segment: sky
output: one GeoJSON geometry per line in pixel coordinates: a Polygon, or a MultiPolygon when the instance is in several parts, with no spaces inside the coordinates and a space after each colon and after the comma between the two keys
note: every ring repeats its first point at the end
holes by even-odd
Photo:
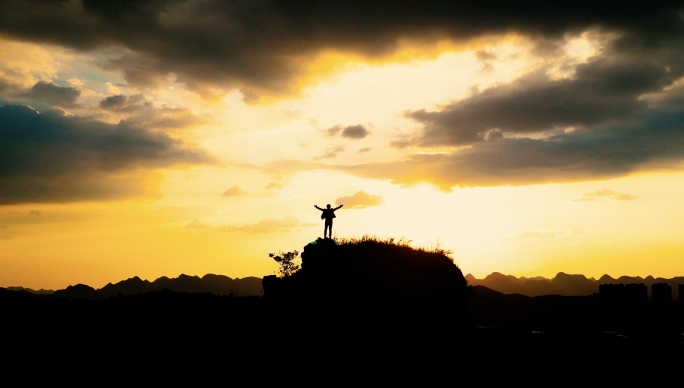
{"type": "Polygon", "coordinates": [[[490,273],[552,277],[559,272],[619,276],[684,276],[684,8],[680,2],[662,1],[631,8],[586,1],[541,6],[495,1],[464,5],[440,2],[143,0],[5,0],[0,15],[0,287],[62,288],[83,282],[96,288],[134,276],[152,280],[162,276],[221,274],[236,278],[274,274],[277,266],[267,254],[298,250],[322,235],[323,223],[315,206],[340,205],[332,231],[339,237],[372,235],[410,239],[417,246],[449,248],[462,271],[480,278],[490,273]]]}

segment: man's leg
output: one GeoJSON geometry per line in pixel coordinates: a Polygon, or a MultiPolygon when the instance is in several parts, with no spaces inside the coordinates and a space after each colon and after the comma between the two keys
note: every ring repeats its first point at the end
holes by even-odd
{"type": "Polygon", "coordinates": [[[326,219],[324,233],[324,238],[326,237],[326,233],[330,233],[330,237],[332,233],[332,222],[331,222],[327,220],[326,219]]]}

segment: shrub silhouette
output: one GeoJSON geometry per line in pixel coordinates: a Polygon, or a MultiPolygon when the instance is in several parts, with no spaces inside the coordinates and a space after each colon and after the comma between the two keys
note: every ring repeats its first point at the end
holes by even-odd
{"type": "Polygon", "coordinates": [[[300,266],[293,262],[300,253],[296,250],[289,252],[285,252],[279,251],[279,254],[269,253],[269,257],[273,258],[280,266],[278,270],[278,277],[281,278],[288,277],[292,275],[299,270],[300,266]]]}

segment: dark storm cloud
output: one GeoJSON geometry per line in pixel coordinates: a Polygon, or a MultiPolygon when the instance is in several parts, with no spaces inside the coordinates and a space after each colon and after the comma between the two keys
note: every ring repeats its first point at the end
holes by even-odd
{"type": "Polygon", "coordinates": [[[128,96],[120,95],[116,95],[107,97],[101,101],[99,105],[101,109],[114,110],[123,108],[128,96]]]}
{"type": "Polygon", "coordinates": [[[404,161],[335,167],[359,176],[381,179],[391,179],[393,183],[407,185],[422,181],[430,181],[447,190],[454,186],[476,186],[517,185],[604,179],[624,176],[636,171],[681,169],[684,152],[684,111],[651,111],[631,118],[630,122],[606,125],[596,129],[561,134],[542,139],[519,138],[478,143],[471,147],[452,154],[416,155],[404,161]]]}
{"type": "Polygon", "coordinates": [[[681,170],[684,155],[684,110],[658,109],[645,111],[619,123],[610,123],[588,130],[582,130],[559,134],[542,139],[520,138],[506,138],[495,141],[481,142],[451,154],[416,154],[399,161],[378,162],[356,165],[328,165],[321,163],[297,161],[284,161],[269,163],[263,167],[263,171],[274,176],[286,176],[309,170],[329,170],[345,172],[359,177],[382,180],[389,180],[394,184],[408,186],[421,182],[430,182],[447,191],[454,187],[538,184],[608,179],[624,176],[634,172],[652,170],[681,170]]]}
{"type": "Polygon", "coordinates": [[[103,99],[99,104],[100,108],[117,112],[132,112],[154,107],[152,103],[146,100],[142,94],[131,95],[133,96],[118,95],[110,96],[103,99]]]}
{"type": "Polygon", "coordinates": [[[500,138],[501,134],[486,135],[491,130],[522,134],[540,132],[569,127],[586,127],[609,121],[616,121],[646,108],[647,101],[638,99],[644,94],[658,91],[670,84],[680,75],[666,68],[666,64],[652,60],[617,56],[608,58],[600,57],[586,64],[578,65],[573,79],[550,80],[543,72],[532,73],[506,85],[492,88],[450,105],[438,112],[414,111],[406,114],[426,126],[415,142],[421,146],[450,145],[457,146],[466,145],[493,137],[500,138]]]}
{"type": "Polygon", "coordinates": [[[48,83],[43,81],[39,81],[22,96],[28,98],[49,104],[54,106],[58,106],[68,108],[76,106],[76,101],[82,92],[74,88],[70,87],[61,87],[52,83],[48,83]]]}
{"type": "Polygon", "coordinates": [[[164,106],[157,108],[141,94],[131,95],[132,96],[116,95],[107,97],[100,101],[99,108],[115,113],[128,115],[125,120],[127,124],[149,128],[162,129],[174,129],[183,128],[204,123],[204,121],[195,116],[187,108],[173,108],[164,106]]]}
{"type": "Polygon", "coordinates": [[[405,38],[428,42],[449,38],[460,40],[499,33],[516,32],[535,38],[541,48],[556,47],[553,41],[567,33],[576,33],[591,27],[627,33],[621,47],[645,46],[657,47],[681,32],[680,2],[662,1],[617,7],[611,2],[581,1],[570,4],[548,2],[544,4],[500,1],[460,2],[395,1],[391,2],[346,1],[342,2],[297,0],[280,1],[156,0],[139,1],[91,0],[53,1],[5,0],[0,18],[0,33],[19,39],[54,43],[83,50],[90,50],[107,46],[124,46],[132,51],[106,65],[121,71],[128,82],[141,87],[155,87],[170,73],[178,75],[178,79],[199,91],[213,85],[240,88],[247,97],[257,98],[261,93],[280,94],[291,92],[295,88],[294,79],[305,74],[300,60],[325,49],[353,52],[370,57],[386,55],[397,49],[399,40],[405,38]]]}
{"type": "Polygon", "coordinates": [[[8,81],[3,78],[0,77],[0,93],[4,93],[11,89],[11,85],[8,81]]]}
{"type": "Polygon", "coordinates": [[[202,149],[186,147],[181,141],[160,133],[153,133],[138,127],[132,127],[124,122],[114,125],[75,116],[68,116],[56,111],[40,113],[26,106],[14,105],[0,106],[0,204],[31,202],[64,202],[113,199],[141,194],[145,187],[138,172],[180,164],[216,164],[215,158],[202,149]]]}

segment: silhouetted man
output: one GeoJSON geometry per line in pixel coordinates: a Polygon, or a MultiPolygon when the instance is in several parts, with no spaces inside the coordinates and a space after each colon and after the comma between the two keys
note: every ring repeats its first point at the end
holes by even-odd
{"type": "Polygon", "coordinates": [[[344,205],[341,205],[336,208],[331,208],[331,204],[328,204],[326,209],[319,208],[317,205],[314,205],[317,209],[322,211],[321,219],[325,219],[324,234],[324,238],[326,238],[326,234],[329,228],[329,233],[330,239],[332,236],[332,229],[333,219],[336,218],[334,212],[342,207],[344,205]]]}

